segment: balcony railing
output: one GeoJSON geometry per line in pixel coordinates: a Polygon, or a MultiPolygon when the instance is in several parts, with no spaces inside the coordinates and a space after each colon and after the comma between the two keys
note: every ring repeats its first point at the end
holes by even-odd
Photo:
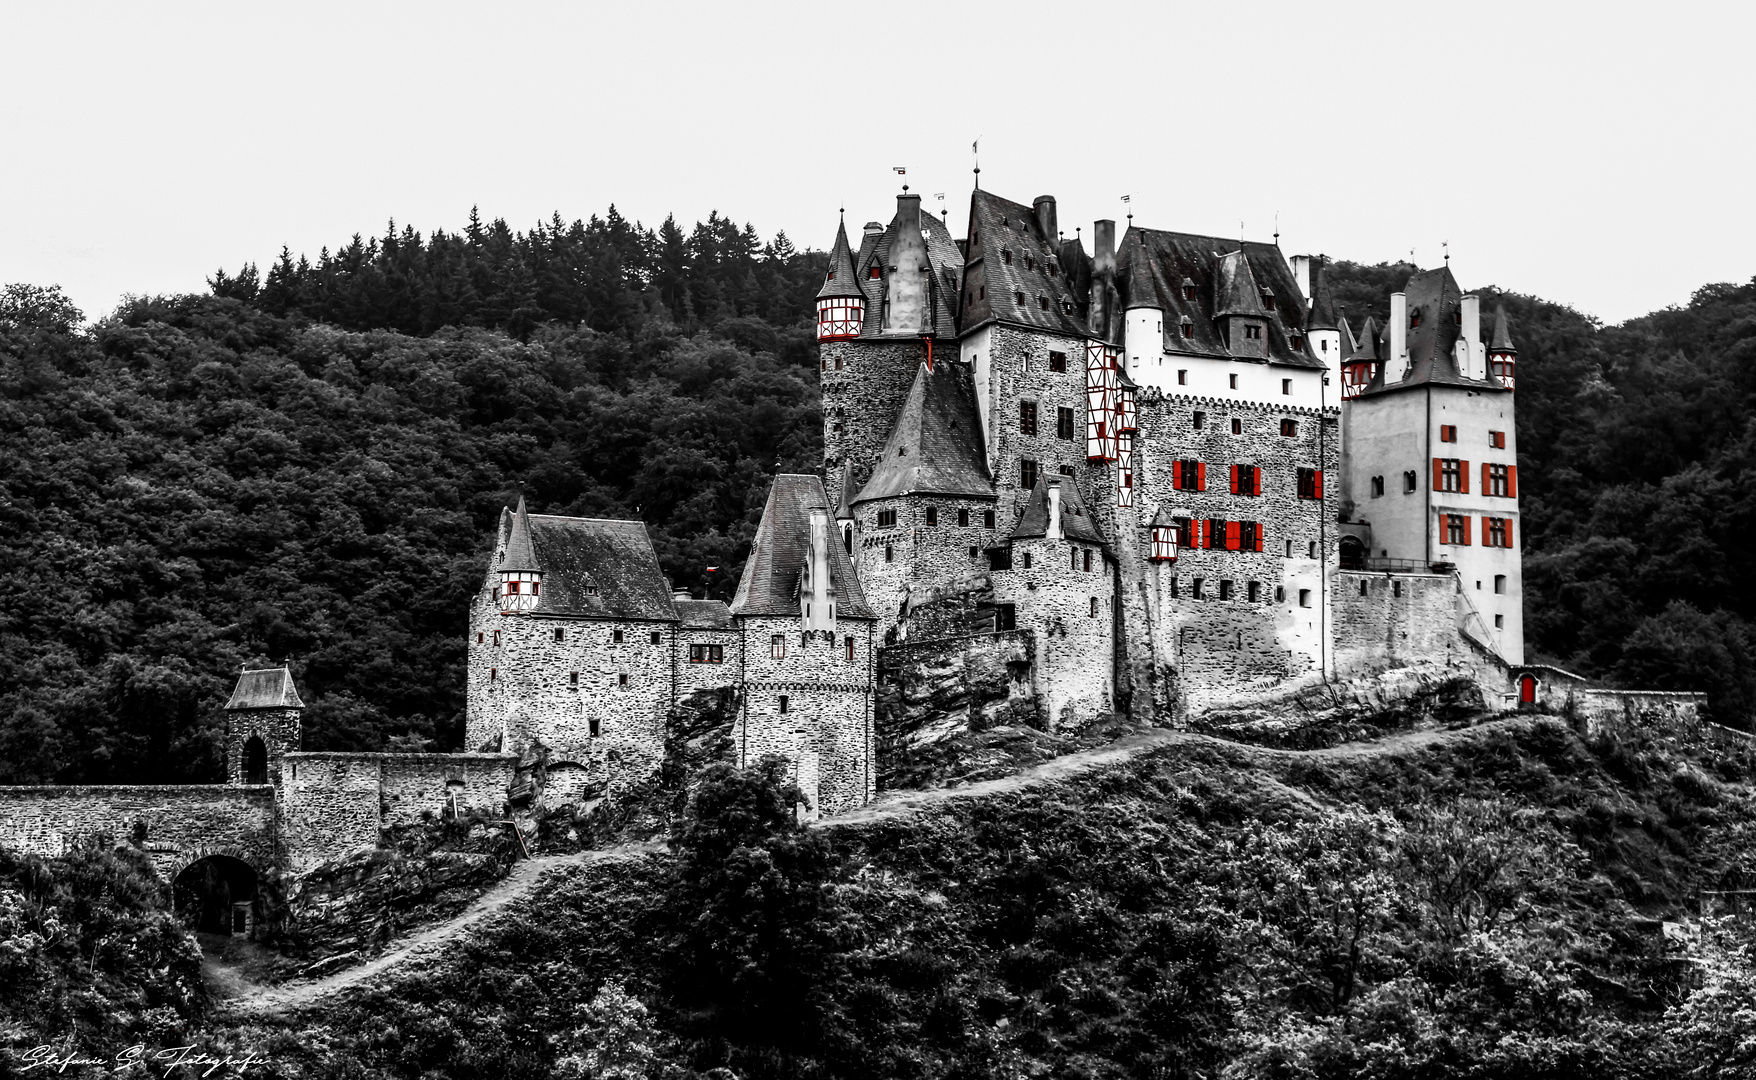
{"type": "Polygon", "coordinates": [[[1428,573],[1441,572],[1445,569],[1418,560],[1406,559],[1350,556],[1344,552],[1340,560],[1340,569],[1355,571],[1397,573],[1428,573]]]}

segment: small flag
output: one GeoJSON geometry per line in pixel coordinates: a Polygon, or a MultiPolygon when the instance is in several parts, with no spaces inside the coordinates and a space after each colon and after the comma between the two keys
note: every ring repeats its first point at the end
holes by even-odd
{"type": "Polygon", "coordinates": [[[979,139],[972,142],[972,153],[978,153],[979,139]]]}
{"type": "Polygon", "coordinates": [[[906,175],[906,167],[894,167],[894,172],[900,175],[906,175]]]}
{"type": "Polygon", "coordinates": [[[939,201],[944,201],[945,197],[945,193],[936,193],[935,198],[939,201]]]}
{"type": "Polygon", "coordinates": [[[719,571],[720,567],[716,566],[710,566],[705,569],[710,573],[719,571]]]}
{"type": "Polygon", "coordinates": [[[1124,195],[1120,199],[1125,203],[1129,203],[1131,200],[1131,195],[1124,195]]]}

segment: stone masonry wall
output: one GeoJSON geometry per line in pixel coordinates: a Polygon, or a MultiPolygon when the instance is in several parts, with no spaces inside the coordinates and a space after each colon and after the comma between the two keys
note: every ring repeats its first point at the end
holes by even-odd
{"type": "Polygon", "coordinates": [[[1364,672],[1425,662],[1455,664],[1467,661],[1456,628],[1456,580],[1448,575],[1336,571],[1334,646],[1338,670],[1345,673],[1364,672]]]}
{"type": "Polygon", "coordinates": [[[1609,732],[1620,733],[1637,729],[1691,741],[1701,741],[1709,736],[1703,715],[1707,697],[1701,693],[1615,690],[1580,687],[1569,691],[1567,706],[1589,736],[1609,732]]]}
{"type": "Polygon", "coordinates": [[[995,511],[993,500],[911,496],[864,502],[856,508],[855,568],[868,603],[878,615],[878,637],[885,641],[898,624],[905,599],[987,567],[986,550],[1004,536],[1011,523],[997,518],[993,527],[985,526],[986,515],[995,511]],[[878,528],[878,513],[892,510],[897,514],[895,526],[878,528]],[[936,509],[937,525],[926,524],[927,507],[936,509]],[[958,526],[960,512],[968,514],[969,526],[958,526]]]}
{"type": "Polygon", "coordinates": [[[675,654],[676,678],[675,699],[680,701],[699,691],[725,689],[736,685],[739,659],[738,652],[740,641],[737,630],[719,630],[678,628],[675,654]],[[691,644],[721,646],[723,659],[721,663],[692,663],[689,658],[691,644]]]}
{"type": "Polygon", "coordinates": [[[816,772],[815,811],[828,815],[863,803],[874,789],[871,751],[873,624],[863,620],[840,620],[832,642],[817,633],[804,640],[798,618],[749,617],[742,620],[745,626],[744,703],[735,738],[740,763],[749,763],[775,753],[795,763],[795,775],[803,779],[816,772]],[[783,643],[780,657],[774,656],[773,638],[778,635],[783,643]],[[855,640],[854,660],[847,660],[846,641],[855,640]]]}
{"type": "Polygon", "coordinates": [[[188,864],[208,854],[229,854],[264,870],[274,859],[274,790],[272,786],[169,785],[161,786],[74,786],[0,787],[0,846],[37,854],[58,855],[83,838],[103,834],[119,844],[139,839],[167,883],[188,864]]]}
{"type": "Polygon", "coordinates": [[[252,736],[262,739],[266,752],[267,778],[269,783],[278,785],[280,778],[280,759],[285,752],[299,750],[301,730],[301,710],[290,708],[228,710],[225,752],[227,766],[227,783],[243,785],[246,781],[245,745],[252,736]]]}
{"type": "Polygon", "coordinates": [[[1339,557],[1339,537],[1332,523],[1339,447],[1333,412],[1141,391],[1135,455],[1135,506],[1132,518],[1134,554],[1122,569],[1123,592],[1129,603],[1139,595],[1152,631],[1128,621],[1131,645],[1149,636],[1161,651],[1157,663],[1174,668],[1180,706],[1193,711],[1252,696],[1285,681],[1317,676],[1325,655],[1336,590],[1328,582],[1339,557]],[[1162,506],[1175,517],[1257,522],[1265,528],[1261,552],[1182,548],[1176,564],[1142,565],[1151,548],[1146,525],[1162,506]],[[1175,489],[1173,463],[1181,459],[1206,463],[1206,491],[1175,489]],[[1253,465],[1261,470],[1261,495],[1233,495],[1229,487],[1232,464],[1253,465]],[[1323,500],[1299,498],[1297,469],[1321,468],[1325,478],[1323,500]],[[1283,419],[1297,425],[1293,437],[1280,434],[1283,419]],[[1220,599],[1223,583],[1229,583],[1230,599],[1220,599]]]}
{"type": "Polygon", "coordinates": [[[576,619],[501,613],[486,586],[472,607],[469,649],[467,749],[496,748],[503,726],[508,740],[500,749],[518,752],[538,741],[551,750],[551,761],[574,761],[598,771],[612,790],[629,788],[653,777],[663,761],[664,716],[674,698],[675,628],[671,622],[576,619]]]}
{"type": "Polygon", "coordinates": [[[1078,541],[1038,539],[1013,542],[1010,569],[992,572],[996,602],[1015,604],[1017,629],[1030,631],[1036,654],[1032,657],[1036,695],[1040,698],[1049,731],[1074,731],[1114,709],[1113,570],[1096,546],[1078,541]],[[1092,551],[1092,570],[1074,569],[1073,552],[1092,551]]]}

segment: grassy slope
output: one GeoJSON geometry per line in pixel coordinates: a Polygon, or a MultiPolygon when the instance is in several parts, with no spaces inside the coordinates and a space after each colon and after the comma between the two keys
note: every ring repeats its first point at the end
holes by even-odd
{"type": "MultiPolygon", "coordinates": [[[[845,952],[824,979],[826,1036],[788,1069],[837,1076],[1198,1075],[1246,1055],[1265,1071],[1342,1014],[1368,1027],[1390,990],[1423,979],[1425,1008],[1439,1016],[1486,1008],[1521,1040],[1540,1040],[1557,1067],[1604,1069],[1568,1031],[1591,1029],[1604,1048],[1659,1018],[1661,1004],[1643,989],[1660,966],[1637,909],[1669,914],[1711,873],[1695,856],[1708,832],[1752,817],[1744,784],[1656,746],[1586,745],[1553,720],[1476,730],[1450,741],[1364,754],[1349,748],[1306,755],[1205,741],[1175,746],[1069,785],[1049,785],[830,833],[843,860],[836,879],[845,952]],[[1347,869],[1348,823],[1385,823],[1371,814],[1463,800],[1496,800],[1529,846],[1522,900],[1500,924],[1486,990],[1455,952],[1441,976],[1420,943],[1434,937],[1410,888],[1398,889],[1368,938],[1356,998],[1342,1009],[1313,989],[1325,981],[1309,922],[1285,896],[1320,897],[1319,866],[1341,867],[1329,890],[1363,876],[1347,869]],[[1514,986],[1507,955],[1530,953],[1547,984],[1514,986]],[[1281,864],[1264,855],[1288,835],[1309,845],[1281,864]]],[[[674,1037],[690,1019],[667,1013],[652,942],[661,931],[665,859],[654,856],[639,871],[587,869],[557,881],[524,914],[464,942],[419,973],[304,1016],[218,1033],[224,1043],[269,1048],[286,1073],[391,1075],[545,1075],[600,984],[615,978],[653,1005],[661,1057],[704,1065],[727,1059],[725,1047],[674,1037]]],[[[760,1056],[737,1058],[743,1073],[763,1073],[760,1056]]]]}

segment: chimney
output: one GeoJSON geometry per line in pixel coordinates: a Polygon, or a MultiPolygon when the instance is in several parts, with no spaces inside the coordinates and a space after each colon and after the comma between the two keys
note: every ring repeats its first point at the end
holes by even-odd
{"type": "Polygon", "coordinates": [[[1093,333],[1107,340],[1111,313],[1109,307],[1116,267],[1115,248],[1115,221],[1108,219],[1094,222],[1094,254],[1092,267],[1091,300],[1089,311],[1089,324],[1093,333]]]}
{"type": "Polygon", "coordinates": [[[1041,231],[1052,250],[1058,241],[1058,226],[1055,197],[1043,194],[1035,199],[1033,205],[1037,222],[1041,231]]]}
{"type": "Polygon", "coordinates": [[[920,220],[920,195],[905,193],[898,196],[896,233],[889,255],[889,265],[886,270],[887,285],[883,326],[883,333],[917,336],[928,332],[927,303],[929,269],[927,251],[920,220]]]}
{"type": "Polygon", "coordinates": [[[806,630],[834,630],[835,624],[830,611],[831,599],[830,574],[828,548],[830,535],[829,516],[826,508],[816,506],[810,510],[809,576],[811,589],[808,595],[810,614],[806,621],[806,630]]]}
{"type": "Polygon", "coordinates": [[[868,221],[863,228],[863,236],[874,237],[881,235],[883,231],[883,227],[881,223],[877,221],[868,221]]]}
{"type": "Polygon", "coordinates": [[[1468,366],[1461,372],[1468,377],[1481,379],[1486,377],[1485,349],[1481,341],[1480,330],[1480,297],[1474,294],[1464,295],[1461,301],[1461,335],[1465,343],[1468,366]]]}
{"type": "Polygon", "coordinates": [[[1047,491],[1048,521],[1046,533],[1048,539],[1057,540],[1064,538],[1061,514],[1061,477],[1049,477],[1047,491]]]}
{"type": "Polygon", "coordinates": [[[685,601],[693,599],[691,592],[689,590],[681,588],[674,588],[672,594],[673,601],[685,601]]]}
{"type": "Polygon", "coordinates": [[[1302,296],[1308,305],[1312,298],[1311,270],[1313,259],[1310,255],[1297,255],[1292,257],[1291,263],[1296,282],[1302,296]]]}
{"type": "Polygon", "coordinates": [[[1406,294],[1401,292],[1391,294],[1390,331],[1390,344],[1389,355],[1384,358],[1384,380],[1386,384],[1401,382],[1407,365],[1408,308],[1406,294]]]}

